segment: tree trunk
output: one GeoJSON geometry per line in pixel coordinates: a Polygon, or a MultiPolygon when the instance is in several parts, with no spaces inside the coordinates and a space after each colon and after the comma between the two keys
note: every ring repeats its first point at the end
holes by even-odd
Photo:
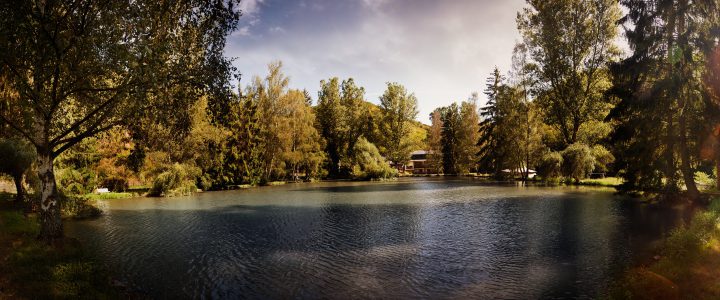
{"type": "Polygon", "coordinates": [[[16,196],[15,201],[16,205],[18,205],[24,202],[26,195],[26,191],[23,184],[23,175],[24,174],[20,173],[19,174],[15,174],[14,173],[13,178],[16,188],[16,196]]]}
{"type": "Polygon", "coordinates": [[[63,236],[63,227],[60,212],[60,203],[53,168],[53,159],[51,155],[45,151],[39,151],[38,160],[39,176],[41,181],[40,196],[40,207],[39,214],[41,227],[40,232],[39,239],[50,242],[63,236]]]}
{"type": "Polygon", "coordinates": [[[665,162],[665,166],[664,171],[667,179],[666,186],[666,192],[676,192],[677,183],[674,154],[674,129],[672,116],[672,112],[668,112],[667,119],[668,125],[665,139],[666,147],[664,154],[665,162]]]}
{"type": "Polygon", "coordinates": [[[682,113],[679,118],[679,125],[680,135],[679,144],[681,170],[686,187],[687,188],[688,196],[693,201],[697,199],[699,195],[699,192],[695,183],[694,178],[694,174],[691,167],[690,162],[690,154],[688,149],[688,145],[686,132],[687,128],[687,122],[684,113],[682,113]]]}

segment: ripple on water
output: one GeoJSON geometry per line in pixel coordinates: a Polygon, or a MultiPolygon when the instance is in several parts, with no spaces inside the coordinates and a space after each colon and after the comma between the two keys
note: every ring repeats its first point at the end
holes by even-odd
{"type": "Polygon", "coordinates": [[[118,277],[126,278],[143,292],[154,298],[325,298],[346,299],[369,298],[484,298],[506,299],[529,298],[573,298],[596,297],[614,273],[631,260],[631,240],[646,240],[664,233],[653,228],[671,229],[672,225],[658,222],[677,219],[665,212],[647,211],[622,204],[608,191],[485,185],[463,180],[435,181],[422,180],[379,184],[343,183],[292,185],[253,190],[211,193],[174,199],[138,199],[106,202],[110,212],[99,220],[68,224],[68,233],[86,241],[118,277]]]}

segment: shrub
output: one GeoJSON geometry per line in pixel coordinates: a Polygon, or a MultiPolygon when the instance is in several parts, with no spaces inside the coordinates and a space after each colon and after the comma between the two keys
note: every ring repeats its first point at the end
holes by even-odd
{"type": "Polygon", "coordinates": [[[98,217],[102,215],[103,211],[96,206],[94,201],[88,199],[88,198],[76,196],[62,196],[63,198],[61,202],[61,212],[63,216],[76,219],[84,219],[98,217]]]}
{"type": "Polygon", "coordinates": [[[153,181],[149,192],[149,196],[164,196],[168,197],[188,195],[194,193],[197,189],[195,183],[198,171],[196,167],[176,163],[163,172],[156,176],[153,181]]]}
{"type": "Polygon", "coordinates": [[[352,165],[351,175],[354,179],[361,180],[385,179],[397,176],[397,170],[391,167],[387,161],[380,154],[376,146],[368,141],[364,138],[360,138],[354,148],[354,155],[352,165]]]}
{"type": "Polygon", "coordinates": [[[558,152],[551,152],[544,154],[540,161],[537,169],[538,175],[542,177],[546,181],[551,181],[555,179],[561,175],[561,168],[563,163],[563,159],[562,155],[558,152]]]}
{"type": "Polygon", "coordinates": [[[596,162],[591,149],[586,145],[578,143],[568,146],[562,153],[563,161],[562,165],[563,175],[573,179],[576,183],[585,178],[592,172],[596,162]]]}
{"type": "Polygon", "coordinates": [[[716,182],[714,177],[706,173],[701,171],[697,171],[694,175],[694,180],[702,189],[706,190],[710,190],[714,188],[715,188],[716,182]]]}
{"type": "Polygon", "coordinates": [[[615,160],[615,158],[610,151],[601,145],[596,145],[591,148],[593,158],[595,159],[594,170],[601,172],[608,172],[608,165],[612,164],[615,160]]]}
{"type": "Polygon", "coordinates": [[[56,174],[57,181],[59,186],[57,187],[64,193],[70,195],[81,195],[89,193],[93,191],[96,185],[96,177],[94,172],[87,168],[78,169],[69,168],[65,168],[59,170],[56,174]]]}

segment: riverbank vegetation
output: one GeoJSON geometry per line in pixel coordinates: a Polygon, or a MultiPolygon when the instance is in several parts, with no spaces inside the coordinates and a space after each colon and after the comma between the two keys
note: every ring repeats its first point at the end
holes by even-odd
{"type": "Polygon", "coordinates": [[[615,285],[611,290],[610,296],[614,299],[716,299],[720,293],[720,286],[716,280],[720,275],[720,213],[720,199],[714,198],[707,209],[697,213],[688,224],[674,230],[658,250],[658,254],[653,262],[643,266],[630,269],[615,285]]]}
{"type": "Polygon", "coordinates": [[[406,172],[413,150],[427,150],[427,170],[436,174],[485,173],[499,179],[531,179],[531,169],[546,181],[617,186],[623,192],[680,197],[697,204],[708,198],[700,194],[720,187],[720,10],[718,1],[530,0],[515,20],[522,38],[511,54],[512,65],[506,74],[494,68],[484,87],[485,104],[476,92],[463,101],[435,109],[428,117],[429,126],[417,121],[417,97],[400,83],[390,82],[379,99],[368,99],[361,84],[352,78],[333,77],[320,81],[317,96],[290,86],[291,78],[283,73],[282,61],[270,62],[265,76],[241,77],[224,51],[228,35],[237,29],[240,16],[236,1],[161,1],[152,5],[129,0],[80,5],[73,1],[32,2],[13,0],[0,3],[0,171],[15,181],[18,203],[26,203],[27,211],[38,211],[39,234],[47,243],[61,238],[63,209],[82,215],[98,213],[84,210],[97,188],[108,188],[110,197],[133,195],[130,186],[144,185],[149,196],[171,196],[280,182],[325,179],[371,180],[392,178],[406,172]],[[622,32],[629,49],[624,53],[617,44],[622,32]],[[587,179],[593,175],[620,179],[587,179]]]}
{"type": "Polygon", "coordinates": [[[9,200],[11,194],[4,193],[0,195],[0,262],[0,298],[15,299],[79,298],[119,298],[119,290],[111,284],[110,278],[102,267],[90,259],[78,242],[74,239],[66,238],[56,241],[52,246],[37,238],[40,229],[36,214],[24,215],[21,206],[13,206],[9,200]]]}

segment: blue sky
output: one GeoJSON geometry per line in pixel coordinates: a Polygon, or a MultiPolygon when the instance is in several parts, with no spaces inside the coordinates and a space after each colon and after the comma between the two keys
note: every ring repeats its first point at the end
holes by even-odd
{"type": "Polygon", "coordinates": [[[429,124],[428,115],[434,108],[467,99],[473,92],[482,92],[486,78],[496,65],[505,73],[510,65],[513,46],[520,38],[515,25],[515,15],[525,5],[523,0],[303,0],[294,1],[273,0],[242,0],[241,7],[244,13],[238,30],[230,36],[226,50],[227,55],[236,58],[234,63],[243,75],[241,85],[248,83],[253,75],[265,76],[268,62],[279,60],[283,61],[285,74],[289,76],[291,88],[307,89],[316,101],[320,80],[336,76],[342,79],[350,77],[366,89],[366,100],[377,103],[388,81],[401,83],[418,97],[420,112],[418,120],[429,124]]]}

